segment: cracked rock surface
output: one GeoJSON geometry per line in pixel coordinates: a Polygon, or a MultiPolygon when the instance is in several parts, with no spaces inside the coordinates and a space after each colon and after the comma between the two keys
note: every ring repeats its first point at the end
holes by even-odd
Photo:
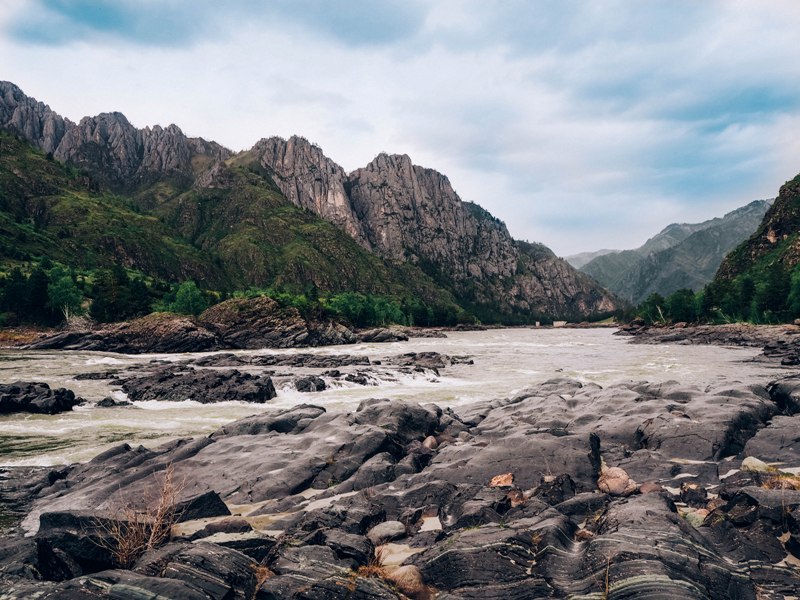
{"type": "Polygon", "coordinates": [[[531,387],[510,398],[473,404],[456,412],[429,404],[374,399],[365,401],[354,412],[334,412],[309,404],[268,412],[227,425],[206,438],[176,441],[153,450],[121,446],[85,464],[56,471],[26,472],[27,478],[6,480],[0,489],[26,505],[27,515],[18,531],[0,541],[0,582],[7,598],[107,598],[130,597],[210,598],[582,598],[739,599],[792,598],[800,587],[800,478],[791,474],[800,464],[791,433],[799,431],[793,378],[764,388],[733,382],[709,387],[631,382],[604,387],[558,378],[531,387]],[[120,502],[146,501],[169,465],[182,485],[179,499],[196,512],[175,527],[168,546],[147,551],[127,570],[98,554],[92,540],[104,534],[96,519],[113,519],[120,502]],[[601,485],[603,476],[621,481],[619,489],[601,485]]]}

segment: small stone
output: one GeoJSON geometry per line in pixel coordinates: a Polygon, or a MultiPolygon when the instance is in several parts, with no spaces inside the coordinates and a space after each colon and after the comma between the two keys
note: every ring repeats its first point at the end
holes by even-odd
{"type": "Polygon", "coordinates": [[[694,527],[698,528],[703,525],[704,522],[709,513],[707,509],[700,508],[702,509],[697,509],[688,511],[684,515],[685,520],[694,527]]]}
{"type": "Polygon", "coordinates": [[[495,476],[491,480],[489,484],[490,487],[508,487],[512,486],[514,481],[514,477],[513,473],[507,473],[495,476]]]}
{"type": "Polygon", "coordinates": [[[378,546],[386,542],[401,538],[406,535],[406,528],[404,524],[398,521],[386,521],[375,526],[367,533],[367,537],[374,546],[378,546]]]}
{"type": "Polygon", "coordinates": [[[386,575],[386,579],[395,584],[399,591],[412,598],[419,599],[430,597],[429,591],[424,582],[420,569],[414,565],[404,565],[390,572],[386,575]]]}
{"type": "Polygon", "coordinates": [[[435,437],[431,435],[425,438],[423,442],[423,446],[427,448],[432,450],[436,450],[439,445],[435,437]]]}
{"type": "Polygon", "coordinates": [[[640,485],[639,488],[640,493],[644,494],[655,493],[659,493],[664,490],[660,483],[654,482],[645,482],[640,485]]]}
{"type": "Polygon", "coordinates": [[[747,457],[742,461],[741,468],[742,471],[756,472],[763,473],[772,472],[775,470],[764,462],[754,457],[747,457]]]}
{"type": "Polygon", "coordinates": [[[631,494],[636,491],[638,487],[635,481],[631,479],[625,470],[619,467],[608,467],[603,465],[600,476],[598,480],[598,489],[613,496],[626,496],[631,494]]]}

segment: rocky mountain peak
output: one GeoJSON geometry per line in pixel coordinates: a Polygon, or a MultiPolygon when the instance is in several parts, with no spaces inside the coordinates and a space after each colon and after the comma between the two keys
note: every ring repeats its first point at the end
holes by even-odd
{"type": "Polygon", "coordinates": [[[88,172],[97,180],[114,188],[135,186],[163,177],[192,178],[192,156],[202,154],[220,160],[228,159],[232,153],[218,144],[199,139],[190,141],[177,125],[147,127],[139,130],[120,112],[107,112],[85,117],[77,124],[61,117],[46,105],[27,96],[15,85],[9,82],[0,82],[0,129],[11,131],[23,137],[36,147],[46,152],[51,152],[57,159],[74,165],[88,172]]]}
{"type": "Polygon", "coordinates": [[[408,154],[379,154],[368,165],[349,174],[324,154],[320,147],[299,136],[262,138],[251,150],[236,156],[217,143],[188,138],[176,125],[135,128],[121,112],[103,113],[73,124],[9,83],[0,83],[0,129],[12,131],[64,162],[78,166],[107,187],[124,192],[137,190],[137,202],[149,210],[163,199],[146,186],[166,177],[179,182],[178,188],[225,188],[236,185],[235,166],[256,161],[269,175],[288,201],[316,214],[337,226],[368,250],[391,262],[414,264],[466,306],[483,307],[489,320],[526,312],[538,315],[583,315],[614,310],[613,298],[541,247],[517,245],[503,223],[475,204],[461,201],[446,175],[414,164],[408,154]]]}
{"type": "Polygon", "coordinates": [[[314,212],[331,222],[350,235],[365,247],[369,247],[364,231],[354,212],[345,189],[347,178],[343,168],[324,155],[321,149],[304,138],[292,135],[288,140],[278,137],[263,138],[251,150],[258,158],[259,163],[269,172],[275,183],[288,200],[298,206],[314,212]]]}
{"type": "Polygon", "coordinates": [[[11,82],[5,81],[0,81],[0,129],[6,129],[24,137],[41,150],[50,153],[54,152],[60,143],[67,129],[74,124],[58,115],[47,105],[25,95],[21,89],[11,82]]]}

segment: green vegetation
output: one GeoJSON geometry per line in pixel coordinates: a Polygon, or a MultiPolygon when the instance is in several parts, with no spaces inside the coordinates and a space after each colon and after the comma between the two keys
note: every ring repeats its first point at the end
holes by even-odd
{"type": "Polygon", "coordinates": [[[789,271],[780,263],[776,262],[760,271],[749,271],[732,279],[716,279],[697,294],[687,289],[679,290],[665,298],[658,294],[653,294],[635,309],[634,314],[649,323],[703,322],[712,323],[749,322],[759,324],[790,322],[800,317],[800,265],[789,271]]]}
{"type": "Polygon", "coordinates": [[[12,135],[0,133],[0,308],[0,324],[29,323],[55,325],[69,315],[85,313],[100,322],[124,320],[159,310],[195,315],[220,300],[248,289],[266,290],[288,304],[307,304],[306,309],[343,318],[355,325],[366,326],[391,323],[446,324],[472,320],[456,303],[454,297],[414,265],[389,263],[366,251],[345,233],[310,212],[288,203],[258,162],[241,155],[223,167],[225,185],[191,189],[177,181],[161,180],[122,195],[100,189],[88,175],[59,163],[12,135]]]}

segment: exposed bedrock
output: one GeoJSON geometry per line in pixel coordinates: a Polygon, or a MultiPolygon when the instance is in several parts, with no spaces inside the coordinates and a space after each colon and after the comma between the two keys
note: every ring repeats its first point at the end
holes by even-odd
{"type": "Polygon", "coordinates": [[[131,400],[138,401],[152,400],[161,401],[177,401],[192,400],[203,404],[227,401],[239,401],[263,403],[277,396],[271,377],[242,373],[235,369],[220,371],[187,369],[181,370],[169,366],[158,369],[152,374],[126,379],[122,385],[122,389],[131,400]]]}
{"type": "Polygon", "coordinates": [[[800,481],[790,472],[800,464],[790,432],[800,430],[795,423],[794,379],[775,383],[768,390],[735,382],[705,388],[669,383],[631,382],[604,387],[556,378],[531,387],[511,398],[474,404],[457,410],[397,400],[366,400],[353,412],[331,412],[310,404],[266,412],[226,425],[206,438],[176,441],[153,450],[123,446],[22,489],[31,495],[32,509],[22,525],[34,538],[7,537],[0,546],[0,576],[13,599],[27,597],[33,581],[59,598],[120,597],[120,588],[181,598],[400,598],[546,598],[773,599],[791,597],[800,586],[795,557],[800,555],[800,481]],[[205,519],[181,522],[170,545],[144,554],[129,571],[95,560],[77,528],[66,527],[92,513],[111,519],[120,503],[146,500],[169,467],[181,484],[179,500],[203,507],[205,519]]]}
{"type": "Polygon", "coordinates": [[[0,384],[0,414],[6,414],[22,412],[28,413],[53,414],[72,410],[73,407],[83,402],[82,398],[78,397],[70,390],[63,388],[51,389],[46,383],[26,382],[15,382],[10,384],[0,384]]]}

